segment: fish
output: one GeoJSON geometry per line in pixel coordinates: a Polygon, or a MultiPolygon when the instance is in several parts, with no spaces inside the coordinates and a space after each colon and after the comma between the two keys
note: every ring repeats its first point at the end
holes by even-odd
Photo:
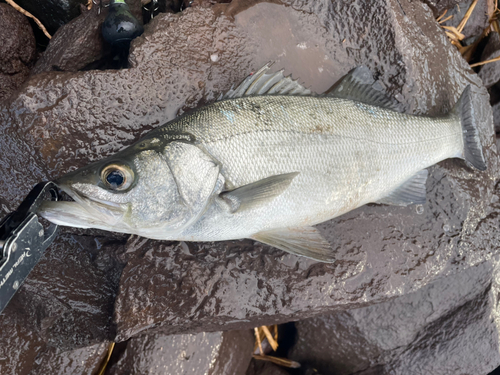
{"type": "Polygon", "coordinates": [[[378,89],[368,68],[361,66],[351,71],[327,94],[317,95],[280,71],[269,74],[270,62],[213,103],[185,114],[151,131],[135,143],[112,156],[66,174],[54,182],[74,201],[43,202],[38,213],[55,224],[83,228],[93,228],[137,235],[158,240],[210,242],[249,238],[296,255],[327,263],[335,262],[335,253],[328,242],[314,226],[369,203],[396,205],[423,204],[426,198],[427,168],[447,158],[463,158],[467,165],[481,171],[487,168],[476,123],[470,85],[466,87],[457,103],[449,113],[440,117],[418,116],[402,113],[398,102],[388,97],[378,89]]]}

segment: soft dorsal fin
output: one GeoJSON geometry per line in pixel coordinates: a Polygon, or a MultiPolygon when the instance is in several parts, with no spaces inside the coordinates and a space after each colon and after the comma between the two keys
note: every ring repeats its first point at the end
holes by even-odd
{"type": "Polygon", "coordinates": [[[283,228],[257,233],[250,238],[296,255],[303,256],[320,262],[331,263],[335,262],[334,252],[328,242],[319,232],[315,227],[295,227],[293,228],[283,228]]]}
{"type": "Polygon", "coordinates": [[[359,66],[348,73],[327,95],[328,96],[351,100],[361,102],[370,105],[378,106],[400,112],[402,111],[401,104],[389,97],[372,86],[375,82],[368,68],[364,66],[359,66]]]}
{"type": "Polygon", "coordinates": [[[386,197],[385,197],[374,203],[403,206],[411,204],[424,204],[426,200],[426,182],[428,175],[428,170],[425,169],[418,172],[413,176],[398,187],[386,197]]]}
{"type": "Polygon", "coordinates": [[[292,181],[299,173],[299,172],[290,173],[272,176],[238,188],[231,191],[223,192],[219,195],[229,204],[232,213],[254,207],[267,202],[282,194],[289,186],[292,181]]]}
{"type": "Polygon", "coordinates": [[[273,63],[271,61],[261,68],[256,72],[250,75],[239,85],[235,89],[231,89],[224,95],[219,98],[219,100],[227,99],[231,99],[255,95],[310,95],[312,94],[311,90],[307,89],[298,83],[297,80],[293,80],[290,76],[284,78],[283,70],[273,73],[265,74],[269,70],[273,63]]]}

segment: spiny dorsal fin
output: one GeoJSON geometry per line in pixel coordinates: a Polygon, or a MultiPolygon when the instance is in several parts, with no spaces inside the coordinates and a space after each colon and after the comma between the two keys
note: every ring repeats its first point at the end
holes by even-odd
{"type": "Polygon", "coordinates": [[[368,68],[364,66],[359,66],[348,73],[327,95],[328,96],[351,100],[361,102],[365,104],[377,106],[400,112],[402,112],[401,104],[386,95],[373,87],[374,82],[375,82],[368,68]]]}
{"type": "Polygon", "coordinates": [[[282,228],[258,233],[250,237],[251,238],[295,255],[303,256],[320,262],[331,263],[335,262],[334,253],[330,245],[319,232],[315,227],[295,227],[293,228],[282,228]]]}
{"type": "Polygon", "coordinates": [[[232,213],[257,206],[273,199],[282,194],[289,186],[292,181],[299,173],[299,172],[290,173],[272,176],[238,188],[234,190],[221,193],[220,197],[224,199],[229,205],[232,213]]]}
{"type": "Polygon", "coordinates": [[[227,93],[219,98],[218,100],[238,98],[247,96],[258,95],[310,95],[312,94],[311,90],[307,89],[298,83],[297,80],[292,80],[290,76],[284,78],[283,70],[273,73],[265,74],[269,70],[273,63],[268,63],[253,74],[249,75],[241,84],[234,89],[230,89],[227,93]]]}
{"type": "Polygon", "coordinates": [[[425,169],[420,171],[402,184],[386,197],[374,203],[403,206],[411,204],[424,204],[426,200],[426,182],[428,175],[428,170],[425,169]]]}

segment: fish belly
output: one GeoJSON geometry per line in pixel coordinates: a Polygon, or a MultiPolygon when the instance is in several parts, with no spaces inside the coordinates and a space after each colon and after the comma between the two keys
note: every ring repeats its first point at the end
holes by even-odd
{"type": "Polygon", "coordinates": [[[285,192],[269,203],[231,214],[217,197],[202,218],[183,233],[182,239],[200,241],[244,238],[261,231],[287,227],[309,226],[331,219],[365,204],[384,198],[419,171],[442,160],[460,155],[463,147],[461,124],[451,117],[432,118],[412,116],[356,102],[334,98],[272,96],[244,98],[215,103],[202,113],[195,113],[193,118],[185,117],[178,126],[194,135],[202,148],[221,163],[221,174],[225,177],[227,191],[274,175],[299,172],[285,192]]]}

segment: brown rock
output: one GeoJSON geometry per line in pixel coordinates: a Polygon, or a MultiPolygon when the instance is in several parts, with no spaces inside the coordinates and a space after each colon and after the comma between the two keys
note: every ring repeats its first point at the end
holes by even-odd
{"type": "Polygon", "coordinates": [[[64,25],[55,33],[43,55],[37,62],[32,72],[34,74],[51,71],[76,71],[95,61],[101,59],[104,53],[103,38],[101,32],[101,25],[105,18],[106,12],[100,11],[98,6],[93,6],[91,10],[87,12],[86,7],[82,6],[82,14],[68,23],[64,25]]]}
{"type": "MultiPolygon", "coordinates": [[[[500,277],[498,259],[469,269],[457,275],[440,280],[423,288],[415,293],[400,297],[385,303],[349,311],[345,311],[297,322],[298,340],[290,355],[291,359],[314,366],[325,374],[416,374],[486,374],[500,365],[499,340],[500,333],[497,316],[499,312],[497,302],[500,277]]],[[[497,198],[496,206],[500,209],[497,198]]]]}
{"type": "Polygon", "coordinates": [[[432,10],[436,18],[442,14],[445,10],[448,10],[453,8],[458,4],[460,3],[460,0],[422,0],[422,2],[429,6],[432,10]]]}
{"type": "Polygon", "coordinates": [[[251,331],[228,331],[226,332],[218,332],[168,336],[162,335],[152,335],[133,338],[129,340],[122,356],[110,370],[109,375],[129,374],[134,375],[152,374],[187,375],[196,374],[219,375],[244,375],[251,358],[254,341],[251,331]]]}
{"type": "Polygon", "coordinates": [[[24,9],[32,14],[39,19],[52,36],[58,28],[79,15],[80,9],[80,5],[86,5],[88,0],[47,0],[40,2],[37,0],[16,0],[16,3],[24,9]]]}
{"type": "Polygon", "coordinates": [[[69,375],[95,375],[108,352],[109,343],[106,342],[68,351],[62,351],[51,347],[46,351],[38,355],[30,375],[44,375],[48,374],[69,375]]]}
{"type": "Polygon", "coordinates": [[[26,17],[9,5],[4,3],[0,3],[0,34],[0,39],[2,42],[0,45],[0,101],[5,99],[17,89],[27,78],[35,57],[35,41],[32,29],[26,17]]]}
{"type": "Polygon", "coordinates": [[[283,368],[273,364],[273,363],[255,360],[253,358],[247,370],[246,375],[288,375],[289,373],[283,368]]]}
{"type": "MultiPolygon", "coordinates": [[[[105,43],[102,34],[101,27],[108,13],[107,8],[95,4],[89,12],[85,6],[81,6],[81,15],[75,18],[68,23],[62,26],[53,36],[46,50],[38,61],[31,73],[35,74],[52,71],[64,71],[75,72],[87,67],[90,64],[102,59],[112,59],[110,46],[105,43]]],[[[142,8],[140,0],[127,0],[131,13],[142,23],[142,8]]],[[[102,65],[106,65],[103,61],[102,65]]]]}
{"type": "MultiPolygon", "coordinates": [[[[234,0],[231,4],[191,8],[179,14],[160,15],[151,22],[144,35],[132,42],[129,70],[66,73],[52,72],[32,76],[20,92],[0,107],[0,149],[1,212],[13,209],[36,181],[51,178],[111,154],[179,114],[210,101],[268,61],[276,60],[275,69],[283,68],[314,91],[323,92],[356,65],[367,64],[387,93],[398,99],[409,113],[440,115],[452,108],[466,84],[471,84],[475,98],[474,107],[489,168],[484,174],[467,168],[462,161],[448,160],[430,169],[427,203],[421,207],[366,206],[319,226],[337,253],[337,262],[327,265],[290,255],[249,240],[214,243],[159,242],[132,237],[123,249],[121,243],[106,243],[92,231],[65,230],[76,234],[58,240],[25,284],[36,289],[31,293],[26,287],[18,295],[19,308],[9,307],[2,318],[7,322],[25,306],[29,318],[37,311],[46,311],[43,328],[33,327],[43,333],[24,340],[28,359],[44,343],[68,349],[86,346],[114,338],[120,342],[140,334],[183,333],[239,329],[311,317],[342,309],[351,309],[381,302],[416,291],[434,280],[459,273],[494,257],[500,237],[496,217],[491,205],[495,181],[500,174],[487,91],[437,26],[430,11],[419,2],[389,0],[332,2],[326,7],[322,1],[291,1],[284,5],[262,2],[251,7],[247,2],[234,0]],[[121,264],[109,262],[102,273],[93,263],[79,259],[96,246],[102,255],[120,252],[120,259],[127,262],[116,293],[121,264]],[[34,295],[48,289],[54,297],[43,299],[30,310],[34,295]],[[65,303],[64,308],[55,303],[56,296],[65,303]],[[64,267],[75,267],[64,273],[64,267]]],[[[25,337],[19,327],[0,336],[5,347],[15,337],[25,337]]]]}
{"type": "Polygon", "coordinates": [[[500,102],[499,102],[492,106],[493,112],[494,124],[496,132],[499,133],[500,133],[500,102]]]}
{"type": "MultiPolygon", "coordinates": [[[[482,80],[485,87],[489,88],[496,84],[500,82],[500,61],[492,62],[484,65],[479,72],[479,76],[482,80]]],[[[496,32],[491,32],[488,42],[483,52],[481,57],[481,61],[485,61],[496,58],[500,56],[500,35],[496,32]]]]}
{"type": "Polygon", "coordinates": [[[24,374],[31,373],[37,374],[60,373],[77,373],[92,372],[94,361],[104,350],[101,344],[109,341],[114,335],[111,319],[114,300],[122,267],[117,261],[115,256],[120,250],[120,243],[106,238],[83,236],[60,235],[44,255],[20,289],[0,316],[0,373],[24,374]],[[64,353],[75,348],[86,348],[79,351],[64,353]],[[47,371],[51,368],[56,371],[47,371]]]}
{"type": "MultiPolygon", "coordinates": [[[[338,261],[331,265],[319,264],[292,256],[248,240],[208,244],[163,243],[134,238],[127,245],[128,257],[115,307],[118,338],[123,340],[149,329],[152,321],[156,323],[154,330],[172,334],[201,327],[205,330],[233,329],[303,318],[331,310],[378,302],[390,296],[406,294],[439,277],[488,259],[496,250],[490,234],[484,237],[473,229],[485,214],[470,208],[488,207],[494,184],[480,178],[468,182],[468,170],[458,161],[447,161],[431,169],[432,175],[428,182],[428,203],[419,209],[413,206],[402,208],[382,206],[367,206],[318,226],[337,252],[338,261]],[[483,181],[487,193],[469,190],[473,186],[478,189],[477,181],[483,181]],[[137,274],[148,274],[150,278],[137,278],[137,274]],[[475,243],[482,250],[472,252],[475,243]]],[[[273,4],[261,3],[236,14],[231,34],[240,41],[216,40],[217,49],[203,55],[215,59],[209,72],[214,76],[229,77],[233,45],[254,51],[255,68],[272,58],[278,47],[281,55],[277,68],[285,66],[315,91],[322,92],[332,84],[322,75],[342,76],[340,69],[353,67],[358,60],[370,64],[384,86],[405,104],[408,111],[415,113],[443,113],[457,100],[449,96],[456,89],[457,96],[466,80],[476,80],[477,114],[487,125],[483,132],[485,145],[492,158],[489,173],[496,177],[497,162],[486,91],[476,77],[465,72],[468,67],[439,30],[431,15],[418,3],[399,5],[376,3],[363,4],[364,13],[374,15],[376,20],[365,19],[356,6],[335,2],[337,9],[316,8],[316,2],[286,7],[273,4]],[[451,75],[448,67],[462,65],[464,72],[451,75]],[[429,93],[435,98],[437,107],[431,106],[429,93]],[[390,32],[397,28],[404,29],[395,36],[390,32]],[[368,50],[372,56],[371,60],[362,58],[368,50]],[[367,30],[365,34],[356,29],[360,24],[367,30]],[[385,33],[384,44],[378,38],[385,33]],[[322,27],[331,31],[322,34],[322,27]]],[[[199,16],[208,10],[194,9],[180,16],[165,16],[170,22],[161,22],[161,15],[144,35],[149,43],[137,44],[132,57],[138,67],[145,64],[143,56],[150,56],[150,46],[163,44],[162,37],[177,31],[187,49],[200,50],[208,41],[190,37],[199,16]]],[[[223,18],[211,23],[222,29],[217,32],[204,29],[202,35],[223,35],[226,25],[223,18]]],[[[170,55],[155,48],[156,55],[164,61],[170,55]]],[[[194,69],[182,74],[198,74],[203,68],[194,69]]],[[[184,54],[177,50],[179,60],[184,60],[184,54]]]]}
{"type": "MultiPolygon", "coordinates": [[[[485,28],[489,26],[489,12],[493,10],[488,8],[491,4],[487,1],[478,1],[466,24],[461,33],[465,36],[465,39],[479,36],[485,28]]],[[[447,21],[441,25],[458,27],[473,1],[474,0],[468,0],[460,2],[446,13],[445,18],[452,16],[454,17],[447,21]]]]}

